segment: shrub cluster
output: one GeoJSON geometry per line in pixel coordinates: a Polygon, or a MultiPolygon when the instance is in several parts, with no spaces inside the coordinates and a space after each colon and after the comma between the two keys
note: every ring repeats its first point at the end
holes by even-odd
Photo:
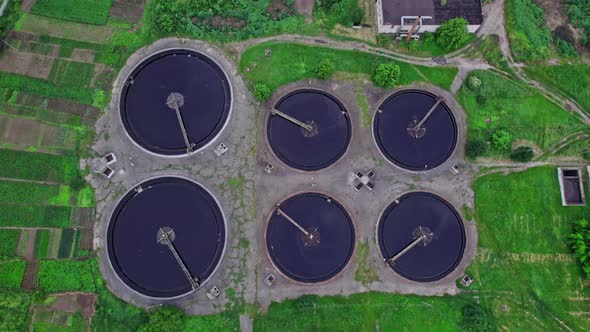
{"type": "Polygon", "coordinates": [[[319,79],[326,80],[330,78],[334,72],[335,70],[335,66],[332,61],[328,59],[325,59],[320,62],[314,67],[314,71],[315,77],[319,79]]]}
{"type": "Polygon", "coordinates": [[[551,34],[545,23],[543,10],[536,5],[532,0],[509,0],[506,5],[508,35],[513,55],[515,60],[527,62],[536,61],[544,59],[549,55],[549,51],[551,40],[551,34]]]}
{"type": "Polygon", "coordinates": [[[512,134],[505,130],[499,129],[501,130],[496,130],[491,136],[491,137],[490,141],[493,148],[498,151],[504,151],[509,150],[512,144],[513,138],[512,134]]]}
{"type": "Polygon", "coordinates": [[[534,152],[532,148],[528,146],[519,146],[518,148],[511,152],[510,159],[514,161],[521,162],[527,162],[531,161],[534,155],[534,152]]]}
{"type": "Polygon", "coordinates": [[[445,22],[436,30],[435,35],[435,40],[439,47],[440,47],[447,51],[452,51],[460,48],[466,44],[470,39],[468,30],[467,29],[468,21],[464,18],[460,17],[458,18],[450,19],[445,22]]]}
{"type": "Polygon", "coordinates": [[[574,255],[582,265],[582,268],[585,273],[587,278],[590,279],[590,222],[584,219],[574,222],[573,233],[569,235],[569,239],[568,242],[572,250],[574,255]]]}
{"type": "Polygon", "coordinates": [[[466,154],[468,158],[474,159],[480,156],[483,156],[487,151],[487,146],[488,148],[487,142],[484,141],[479,139],[475,139],[471,140],[468,140],[466,147],[466,154]]]}
{"type": "Polygon", "coordinates": [[[259,83],[255,85],[254,90],[254,95],[257,100],[261,101],[265,101],[270,97],[271,91],[269,87],[265,84],[261,83],[259,83]]]}
{"type": "Polygon", "coordinates": [[[376,69],[373,79],[376,85],[381,87],[390,88],[394,87],[398,84],[401,73],[400,67],[394,63],[381,63],[376,69]]]}

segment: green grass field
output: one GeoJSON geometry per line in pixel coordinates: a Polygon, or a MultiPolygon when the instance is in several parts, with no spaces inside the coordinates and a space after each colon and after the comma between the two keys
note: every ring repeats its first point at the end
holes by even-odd
{"type": "Polygon", "coordinates": [[[590,65],[584,64],[566,64],[555,66],[527,66],[523,68],[529,76],[545,85],[553,88],[575,100],[583,107],[586,112],[590,113],[590,65]]]}
{"type": "Polygon", "coordinates": [[[468,270],[475,280],[471,287],[485,305],[493,311],[499,326],[507,326],[511,330],[541,330],[546,331],[563,330],[565,325],[575,331],[587,329],[587,320],[577,312],[587,312],[590,307],[590,290],[582,276],[580,267],[569,252],[566,242],[567,235],[572,231],[572,222],[590,214],[590,207],[562,207],[556,168],[535,168],[527,171],[508,175],[494,174],[482,177],[474,183],[479,238],[477,258],[468,270]],[[502,305],[506,305],[508,309],[502,309],[502,305]]]}
{"type": "Polygon", "coordinates": [[[60,59],[56,59],[53,64],[49,78],[49,81],[58,86],[79,87],[87,87],[89,86],[94,73],[94,64],[85,63],[60,59]]]}
{"type": "MultiPolygon", "coordinates": [[[[468,116],[468,135],[470,139],[477,138],[487,140],[493,131],[497,129],[506,129],[513,135],[516,140],[528,140],[543,149],[558,141],[569,133],[585,127],[581,121],[572,114],[567,112],[551,102],[534,90],[523,84],[506,79],[487,71],[477,71],[476,75],[483,81],[479,91],[472,91],[464,84],[458,93],[458,99],[468,116]],[[477,95],[484,95],[488,101],[483,105],[479,104],[476,99],[477,95]],[[487,118],[492,122],[490,124],[486,123],[487,118]]],[[[496,151],[489,150],[489,155],[497,155],[496,151]]]]}
{"type": "Polygon", "coordinates": [[[265,83],[273,90],[283,85],[300,80],[314,77],[313,69],[315,64],[325,59],[329,59],[334,63],[337,72],[341,72],[362,75],[370,79],[375,69],[379,64],[387,62],[395,62],[400,66],[401,74],[399,85],[406,85],[416,81],[427,81],[447,89],[450,87],[457,72],[457,68],[430,68],[403,63],[386,58],[358,51],[348,51],[338,50],[322,47],[285,43],[264,43],[249,48],[242,54],[239,67],[244,76],[253,83],[265,83]],[[272,53],[270,57],[265,56],[265,49],[270,49],[272,53]]]}
{"type": "Polygon", "coordinates": [[[26,266],[26,261],[19,259],[14,259],[10,260],[0,261],[0,284],[2,288],[18,289],[21,285],[25,270],[26,266]]]}
{"type": "Polygon", "coordinates": [[[78,158],[74,156],[65,156],[10,150],[4,149],[0,149],[0,177],[30,180],[43,181],[64,182],[69,183],[78,176],[78,158]]]}
{"type": "Polygon", "coordinates": [[[78,0],[74,1],[68,0],[37,0],[31,11],[36,14],[65,20],[92,24],[103,25],[107,22],[112,0],[78,0]]]}
{"type": "Polygon", "coordinates": [[[95,93],[94,89],[79,87],[61,87],[44,80],[21,75],[19,75],[2,72],[0,74],[0,88],[5,88],[13,90],[18,90],[46,97],[59,98],[81,103],[83,104],[92,105],[95,93]]]}
{"type": "Polygon", "coordinates": [[[56,227],[63,228],[70,225],[70,220],[71,207],[63,206],[26,206],[10,204],[0,204],[0,225],[18,227],[18,226],[27,227],[56,227]]]}
{"type": "Polygon", "coordinates": [[[41,261],[40,267],[38,275],[40,287],[48,292],[65,292],[70,291],[95,292],[94,280],[92,274],[91,261],[57,260],[48,260],[46,261],[41,261]]]}
{"type": "Polygon", "coordinates": [[[475,301],[465,296],[426,297],[369,292],[361,294],[355,294],[348,297],[336,296],[319,297],[315,296],[305,296],[295,300],[289,300],[271,305],[267,314],[259,314],[254,318],[254,331],[379,331],[395,331],[400,329],[411,331],[455,331],[460,330],[462,315],[461,311],[464,306],[475,301]]]}

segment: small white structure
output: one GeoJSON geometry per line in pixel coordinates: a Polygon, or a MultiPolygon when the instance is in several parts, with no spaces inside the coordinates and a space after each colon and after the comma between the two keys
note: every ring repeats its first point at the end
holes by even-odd
{"type": "Polygon", "coordinates": [[[206,292],[207,297],[211,300],[213,300],[218,297],[221,293],[219,289],[215,286],[213,286],[207,294],[206,292]]]}
{"type": "Polygon", "coordinates": [[[226,147],[224,143],[222,143],[218,145],[214,151],[217,156],[219,157],[228,151],[227,145],[226,147]]]}
{"type": "Polygon", "coordinates": [[[586,206],[585,192],[582,179],[581,172],[580,168],[563,168],[559,167],[558,170],[558,178],[560,187],[562,203],[563,206],[586,206]]]}
{"type": "Polygon", "coordinates": [[[268,274],[264,280],[266,285],[268,286],[272,286],[272,285],[276,278],[275,277],[272,273],[270,274],[268,274]]]}

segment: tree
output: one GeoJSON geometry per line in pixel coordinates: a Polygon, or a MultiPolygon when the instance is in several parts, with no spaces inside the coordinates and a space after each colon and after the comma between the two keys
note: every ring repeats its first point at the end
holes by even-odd
{"type": "Polygon", "coordinates": [[[461,324],[464,331],[470,331],[477,332],[490,331],[494,330],[490,321],[490,315],[479,305],[473,304],[469,304],[462,308],[463,318],[461,324]]]}
{"type": "Polygon", "coordinates": [[[475,75],[470,75],[467,80],[467,87],[472,90],[478,90],[481,86],[482,83],[480,79],[475,75]]]}
{"type": "Polygon", "coordinates": [[[382,87],[389,88],[393,87],[397,84],[401,74],[400,66],[392,62],[390,63],[383,63],[378,66],[375,73],[374,77],[374,81],[377,85],[382,87]]]}
{"type": "Polygon", "coordinates": [[[480,156],[484,155],[487,150],[487,144],[485,141],[477,139],[473,139],[475,140],[469,140],[467,143],[466,150],[466,154],[468,158],[474,159],[480,156]]]}
{"type": "Polygon", "coordinates": [[[254,90],[254,97],[260,101],[264,101],[267,100],[270,96],[271,92],[270,88],[265,84],[261,83],[259,83],[255,85],[254,90]]]}
{"type": "Polygon", "coordinates": [[[505,130],[497,130],[492,134],[491,139],[491,144],[494,149],[498,151],[503,151],[508,150],[511,146],[513,138],[512,134],[505,130]]]}
{"type": "Polygon", "coordinates": [[[466,44],[469,40],[469,33],[467,29],[468,21],[464,18],[461,17],[457,18],[451,19],[445,22],[436,30],[435,35],[435,40],[438,45],[446,51],[450,51],[458,49],[466,44]]]}
{"type": "Polygon", "coordinates": [[[574,223],[573,233],[569,235],[568,242],[575,258],[582,264],[582,268],[585,273],[587,278],[590,279],[590,224],[587,220],[583,219],[574,223]]]}
{"type": "Polygon", "coordinates": [[[487,102],[487,97],[484,95],[477,95],[476,97],[476,101],[479,105],[484,106],[487,102]]]}
{"type": "Polygon", "coordinates": [[[184,326],[185,322],[185,316],[183,312],[177,308],[170,306],[162,306],[150,312],[149,315],[148,322],[144,323],[139,329],[139,332],[176,332],[182,330],[184,326]]]}
{"type": "Polygon", "coordinates": [[[335,66],[332,62],[332,61],[328,59],[325,59],[315,65],[314,70],[314,72],[315,76],[319,79],[326,80],[330,78],[334,72],[335,70],[335,66]]]}
{"type": "Polygon", "coordinates": [[[528,146],[520,146],[512,152],[510,156],[510,159],[514,161],[521,162],[527,162],[533,159],[534,153],[532,148],[528,146]]]}

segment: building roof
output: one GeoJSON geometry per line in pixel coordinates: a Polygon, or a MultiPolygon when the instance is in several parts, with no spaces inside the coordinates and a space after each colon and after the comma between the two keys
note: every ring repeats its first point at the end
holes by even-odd
{"type": "Polygon", "coordinates": [[[483,20],[480,0],[447,0],[443,7],[441,0],[382,0],[383,24],[388,25],[401,25],[401,16],[431,16],[435,20],[427,20],[422,24],[433,25],[439,25],[450,19],[458,17],[462,17],[466,18],[470,25],[477,25],[481,24],[483,20]]]}

